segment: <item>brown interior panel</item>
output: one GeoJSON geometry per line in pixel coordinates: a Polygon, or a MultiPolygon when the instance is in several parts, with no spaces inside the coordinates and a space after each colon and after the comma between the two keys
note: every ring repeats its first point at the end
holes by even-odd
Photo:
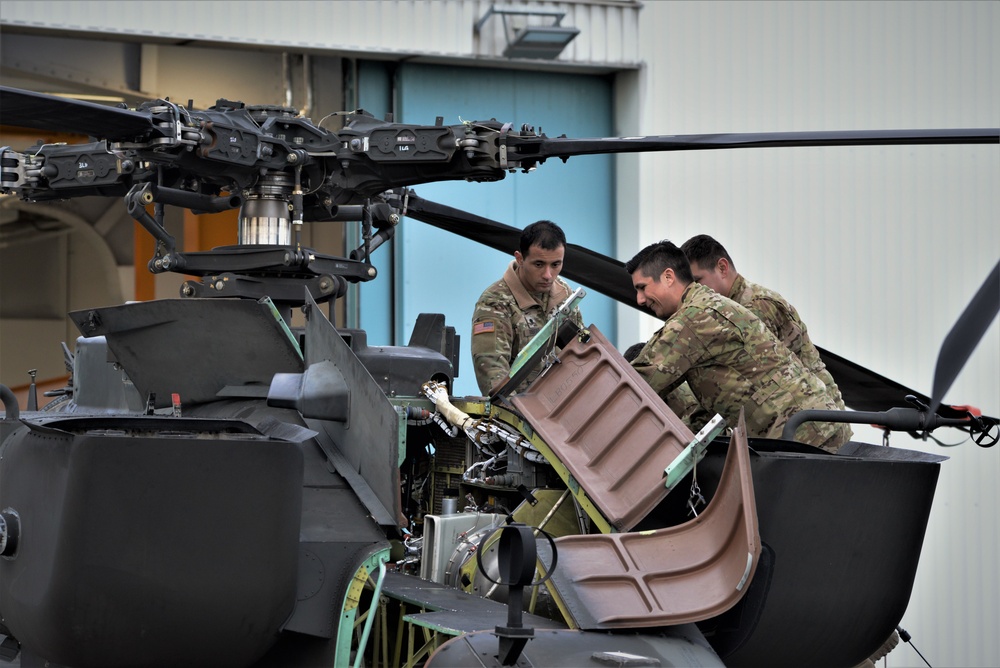
{"type": "Polygon", "coordinates": [[[694,438],[693,434],[596,328],[591,326],[587,343],[574,339],[561,352],[558,363],[550,367],[523,393],[512,396],[511,401],[562,462],[573,477],[617,531],[629,531],[669,493],[664,484],[664,470],[694,438]]]}
{"type": "Polygon", "coordinates": [[[553,587],[581,629],[605,629],[670,625],[700,621],[721,614],[739,601],[755,571],[761,550],[745,426],[741,413],[739,425],[732,436],[718,491],[702,514],[679,526],[643,532],[570,536],[557,539],[558,564],[552,576],[553,587]]]}

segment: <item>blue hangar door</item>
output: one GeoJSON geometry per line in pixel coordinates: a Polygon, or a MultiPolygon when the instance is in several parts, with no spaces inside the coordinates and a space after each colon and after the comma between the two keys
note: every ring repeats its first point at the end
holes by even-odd
{"type": "MultiPolygon", "coordinates": [[[[394,72],[396,122],[432,125],[440,115],[446,125],[494,118],[518,128],[525,123],[548,135],[586,138],[612,135],[612,84],[608,78],[583,75],[403,64],[394,72]]],[[[461,337],[461,358],[453,395],[479,395],[470,352],[471,322],[474,305],[484,288],[500,278],[512,257],[412,219],[403,218],[392,246],[392,267],[380,268],[382,283],[377,279],[362,291],[361,325],[369,331],[369,344],[406,344],[419,313],[442,313],[461,337]],[[392,341],[381,340],[379,333],[391,333],[392,341]],[[391,286],[385,284],[388,272],[392,274],[391,286]],[[391,304],[391,310],[379,306],[379,302],[391,304]]],[[[541,219],[553,220],[565,230],[568,241],[614,257],[614,184],[612,156],[580,156],[565,162],[552,158],[531,174],[508,174],[503,181],[483,184],[461,181],[419,185],[413,188],[420,197],[519,228],[541,219]]],[[[581,306],[586,324],[594,324],[606,335],[613,338],[616,328],[614,302],[590,289],[581,306]]],[[[359,89],[362,99],[375,91],[365,92],[363,77],[359,89]]]]}

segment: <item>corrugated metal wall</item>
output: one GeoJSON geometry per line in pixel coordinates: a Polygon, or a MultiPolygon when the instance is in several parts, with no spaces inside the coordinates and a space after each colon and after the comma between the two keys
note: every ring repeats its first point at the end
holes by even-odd
{"type": "MultiPolygon", "coordinates": [[[[100,2],[4,0],[2,12],[3,22],[9,26],[54,29],[76,32],[96,32],[183,41],[256,45],[355,53],[492,60],[500,58],[505,45],[501,16],[492,16],[477,36],[473,27],[495,3],[566,12],[561,24],[581,28],[581,33],[559,57],[559,62],[634,68],[637,64],[639,3],[631,0],[595,0],[576,2],[493,3],[488,0],[472,1],[395,0],[374,2],[366,0],[258,2],[204,1],[196,3],[144,2],[113,0],[100,2]]],[[[544,25],[552,24],[550,17],[510,17],[511,26],[524,21],[544,25]]]]}
{"type": "MultiPolygon", "coordinates": [[[[729,248],[737,267],[751,279],[783,293],[799,309],[816,343],[917,390],[930,395],[938,348],[966,304],[1000,257],[1000,147],[990,146],[767,149],[665,154],[620,158],[619,258],[626,261],[640,246],[666,237],[680,243],[696,233],[713,234],[729,248]]],[[[654,134],[941,127],[995,127],[1000,124],[1000,2],[650,2],[641,10],[640,58],[647,64],[639,76],[622,80],[623,95],[639,102],[622,104],[621,133],[654,134]]],[[[982,449],[968,441],[949,449],[894,434],[892,444],[946,455],[912,600],[902,625],[933,666],[1000,666],[1000,532],[1000,448],[982,449]]],[[[995,321],[945,399],[951,403],[974,404],[990,415],[1000,415],[1000,323],[995,321]]],[[[889,654],[889,666],[918,666],[924,663],[908,646],[889,654]]],[[[651,319],[641,324],[622,315],[622,329],[644,336],[657,326],[651,319]]],[[[950,444],[961,440],[959,432],[940,430],[939,437],[950,444]]],[[[880,438],[873,429],[861,428],[866,440],[880,438]]]]}

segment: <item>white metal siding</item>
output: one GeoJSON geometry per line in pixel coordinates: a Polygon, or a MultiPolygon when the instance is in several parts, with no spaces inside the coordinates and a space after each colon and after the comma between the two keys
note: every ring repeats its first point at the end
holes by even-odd
{"type": "MultiPolygon", "coordinates": [[[[558,63],[610,67],[637,67],[638,20],[641,4],[629,1],[535,2],[494,3],[489,0],[370,0],[250,2],[208,0],[200,2],[140,2],[117,0],[94,2],[27,0],[5,0],[0,7],[0,20],[6,26],[48,29],[76,33],[98,33],[174,40],[229,44],[247,44],[294,49],[407,56],[499,60],[506,44],[501,16],[494,16],[485,23],[481,39],[475,35],[474,26],[493,3],[565,11],[562,25],[579,27],[582,31],[560,56],[558,63]]],[[[548,24],[552,20],[531,16],[531,23],[548,24]]]]}
{"type": "MultiPolygon", "coordinates": [[[[1000,147],[986,145],[777,149],[660,154],[620,159],[619,259],[626,260],[643,245],[667,237],[679,244],[696,233],[711,233],[728,247],[738,268],[750,278],[784,294],[799,309],[816,343],[923,393],[930,394],[938,349],[954,322],[1000,256],[1000,147]]],[[[642,11],[639,58],[647,64],[639,77],[622,88],[639,103],[620,129],[624,133],[653,134],[941,127],[997,127],[1000,123],[1000,2],[649,2],[642,11]]],[[[910,606],[901,624],[934,666],[1000,666],[1000,533],[1000,448],[982,449],[968,441],[950,450],[895,434],[891,443],[952,457],[944,463],[910,606]]],[[[1000,415],[1000,326],[995,320],[945,399],[951,403],[974,404],[990,415],[1000,415]]],[[[644,338],[658,325],[621,313],[621,341],[644,338]]],[[[889,666],[921,666],[920,659],[908,645],[889,654],[889,666]]],[[[949,444],[961,440],[961,433],[942,429],[937,435],[949,444]]],[[[854,432],[875,443],[881,434],[865,426],[854,432]]]]}

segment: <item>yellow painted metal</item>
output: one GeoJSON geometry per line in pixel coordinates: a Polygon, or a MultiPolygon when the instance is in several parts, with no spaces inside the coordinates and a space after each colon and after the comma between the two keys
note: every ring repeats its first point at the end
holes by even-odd
{"type": "Polygon", "coordinates": [[[365,649],[363,642],[362,623],[372,614],[378,615],[377,609],[380,584],[372,579],[373,568],[380,573],[384,572],[381,564],[388,560],[390,552],[388,546],[373,553],[359,565],[345,593],[338,624],[334,664],[338,666],[348,666],[353,650],[357,650],[359,658],[365,649]],[[359,615],[359,608],[366,586],[374,591],[373,598],[367,611],[359,615]]]}
{"type": "Polygon", "coordinates": [[[565,503],[569,493],[569,489],[536,489],[531,491],[537,502],[534,506],[527,501],[522,502],[512,513],[514,520],[529,526],[538,528],[555,537],[579,534],[579,527],[575,510],[572,503],[565,503]]]}
{"type": "Polygon", "coordinates": [[[414,668],[438,646],[438,633],[428,628],[413,622],[407,619],[406,621],[408,628],[407,653],[407,661],[404,665],[404,668],[414,668]],[[418,627],[422,629],[424,643],[418,648],[414,649],[415,639],[415,632],[418,627]]]}
{"type": "Polygon", "coordinates": [[[473,417],[484,417],[489,415],[491,403],[485,399],[472,399],[467,397],[465,398],[451,398],[452,405],[467,414],[473,417]]]}
{"type": "Polygon", "coordinates": [[[344,610],[353,610],[357,608],[360,602],[361,594],[369,577],[368,569],[362,565],[355,573],[347,592],[345,603],[344,610]]]}
{"type": "MultiPolygon", "coordinates": [[[[579,626],[571,614],[567,605],[559,595],[558,591],[553,587],[546,587],[548,592],[556,606],[562,616],[564,621],[570,629],[577,629],[579,626]]],[[[536,566],[536,578],[541,579],[547,574],[544,566],[539,559],[536,566]]]]}
{"type": "Polygon", "coordinates": [[[527,422],[512,412],[494,405],[491,408],[490,417],[498,420],[514,428],[541,453],[571,491],[577,502],[601,533],[612,533],[616,532],[607,520],[575,480],[565,466],[549,447],[534,431],[527,422]]]}

